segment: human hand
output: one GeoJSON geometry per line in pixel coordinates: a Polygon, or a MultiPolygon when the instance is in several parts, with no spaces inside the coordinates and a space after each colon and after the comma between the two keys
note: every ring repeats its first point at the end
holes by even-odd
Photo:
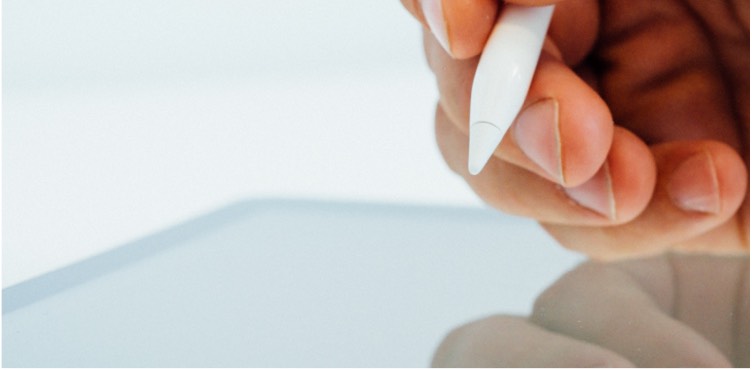
{"type": "Polygon", "coordinates": [[[439,346],[431,365],[437,367],[726,367],[730,366],[749,367],[749,258],[670,254],[648,259],[606,263],[588,262],[566,274],[537,298],[532,315],[528,318],[500,315],[473,322],[452,331],[439,346]]]}
{"type": "MultiPolygon", "coordinates": [[[[478,59],[500,7],[498,0],[401,0],[407,9],[424,25],[424,45],[429,65],[437,77],[440,99],[436,114],[436,138],[449,168],[461,175],[484,201],[505,212],[537,219],[563,246],[603,259],[658,253],[667,249],[730,251],[749,250],[749,189],[747,184],[749,157],[749,2],[597,0],[558,1],[549,32],[523,109],[482,173],[472,177],[466,169],[470,89],[478,59]]],[[[554,0],[507,0],[525,5],[550,3],[554,0]]]]}

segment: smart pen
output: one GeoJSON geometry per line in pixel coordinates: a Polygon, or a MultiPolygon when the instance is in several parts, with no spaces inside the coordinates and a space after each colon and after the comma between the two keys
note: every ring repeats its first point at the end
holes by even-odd
{"type": "Polygon", "coordinates": [[[468,170],[473,175],[478,174],[485,166],[520,111],[525,100],[540,55],[544,40],[554,9],[553,5],[533,7],[505,4],[484,48],[474,77],[471,94],[469,130],[470,134],[468,160],[468,170]]]}

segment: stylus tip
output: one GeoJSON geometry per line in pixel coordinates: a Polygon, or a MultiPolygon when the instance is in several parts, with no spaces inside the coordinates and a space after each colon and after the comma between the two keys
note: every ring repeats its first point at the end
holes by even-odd
{"type": "Polygon", "coordinates": [[[470,174],[475,175],[481,172],[498,145],[501,141],[504,134],[498,127],[490,123],[481,121],[471,124],[470,129],[468,168],[470,174]]]}

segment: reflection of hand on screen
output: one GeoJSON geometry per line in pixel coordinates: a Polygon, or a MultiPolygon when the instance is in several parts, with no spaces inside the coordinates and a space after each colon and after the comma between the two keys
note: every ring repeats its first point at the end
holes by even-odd
{"type": "Polygon", "coordinates": [[[566,274],[538,297],[532,315],[528,318],[500,315],[473,322],[454,330],[444,341],[435,355],[433,365],[451,367],[601,367],[624,366],[655,367],[706,367],[749,366],[749,259],[745,257],[720,257],[681,255],[669,255],[664,257],[607,264],[588,262],[566,274]]]}

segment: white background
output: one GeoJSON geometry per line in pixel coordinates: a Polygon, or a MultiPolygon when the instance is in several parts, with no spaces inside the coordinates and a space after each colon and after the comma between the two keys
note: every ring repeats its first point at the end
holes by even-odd
{"type": "Polygon", "coordinates": [[[277,197],[482,206],[464,183],[447,169],[434,143],[432,118],[436,96],[435,83],[423,59],[420,28],[396,0],[203,0],[66,0],[5,0],[3,6],[3,287],[10,285],[152,233],[241,199],[277,197]]]}

